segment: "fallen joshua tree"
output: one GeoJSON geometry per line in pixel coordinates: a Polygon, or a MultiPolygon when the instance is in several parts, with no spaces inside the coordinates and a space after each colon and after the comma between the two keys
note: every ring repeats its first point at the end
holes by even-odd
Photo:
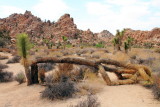
{"type": "Polygon", "coordinates": [[[102,76],[107,85],[115,85],[132,84],[138,83],[141,81],[147,81],[147,83],[151,84],[153,83],[152,76],[152,71],[147,67],[143,65],[128,64],[124,64],[124,63],[109,59],[102,59],[94,60],[81,58],[61,57],[62,58],[54,57],[48,57],[44,58],[40,58],[34,61],[30,64],[31,70],[30,68],[31,80],[29,85],[37,83],[39,83],[38,78],[38,63],[67,63],[80,65],[84,65],[94,67],[102,76]],[[111,81],[110,77],[108,76],[107,72],[111,72],[115,73],[118,78],[118,80],[116,81],[111,81]],[[106,66],[109,65],[114,65],[115,67],[113,68],[106,66]]]}

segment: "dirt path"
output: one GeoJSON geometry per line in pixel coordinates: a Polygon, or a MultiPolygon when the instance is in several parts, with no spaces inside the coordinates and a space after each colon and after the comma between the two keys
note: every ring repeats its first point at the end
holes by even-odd
{"type": "MultiPolygon", "coordinates": [[[[45,89],[44,88],[43,86],[35,85],[30,86],[26,86],[26,84],[18,85],[18,83],[14,81],[13,82],[5,83],[0,83],[0,107],[54,107],[66,107],[72,104],[77,104],[78,101],[82,100],[83,97],[79,98],[72,98],[67,100],[61,101],[49,101],[40,99],[40,92],[45,89]]],[[[160,102],[159,102],[153,98],[153,96],[151,90],[145,88],[137,84],[138,85],[132,85],[112,86],[105,86],[102,92],[98,93],[97,96],[101,104],[101,107],[160,107],[160,102]]],[[[18,63],[16,64],[8,64],[9,66],[10,67],[6,69],[15,73],[16,73],[20,71],[24,71],[23,66],[18,63]]],[[[115,79],[114,75],[110,74],[110,76],[113,78],[111,79],[115,79]]],[[[4,62],[6,61],[1,61],[4,62]]]]}
{"type": "Polygon", "coordinates": [[[160,107],[160,102],[159,102],[153,98],[153,96],[151,90],[149,90],[139,85],[124,85],[120,86],[106,86],[103,91],[103,92],[98,94],[98,97],[101,103],[102,107],[160,107]]]}

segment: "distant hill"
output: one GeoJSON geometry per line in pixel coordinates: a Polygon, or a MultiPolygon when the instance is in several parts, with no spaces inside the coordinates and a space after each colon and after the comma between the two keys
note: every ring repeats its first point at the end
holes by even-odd
{"type": "MultiPolygon", "coordinates": [[[[83,43],[90,44],[95,44],[99,42],[104,42],[108,44],[111,44],[111,40],[115,37],[109,31],[105,30],[99,33],[94,33],[89,29],[85,31],[83,30],[78,29],[76,24],[74,23],[74,19],[68,14],[63,14],[65,15],[61,16],[57,22],[43,21],[39,18],[33,15],[30,11],[27,11],[23,14],[19,14],[15,13],[6,18],[0,19],[0,34],[4,32],[11,37],[12,40],[14,40],[17,34],[25,32],[25,33],[29,34],[31,42],[32,42],[39,45],[43,45],[45,41],[55,44],[56,43],[63,42],[62,37],[63,36],[64,36],[68,37],[68,41],[72,44],[76,45],[77,44],[83,43]]],[[[154,28],[153,30],[149,31],[134,30],[130,29],[127,28],[125,32],[124,37],[125,39],[128,35],[129,36],[133,37],[135,41],[134,40],[135,44],[143,45],[148,43],[149,44],[153,44],[156,46],[160,46],[160,28],[154,28]]]]}
{"type": "Polygon", "coordinates": [[[32,14],[30,11],[27,11],[23,14],[16,14],[18,13],[13,14],[6,18],[0,19],[0,30],[6,30],[11,38],[13,39],[15,38],[17,34],[25,32],[25,33],[29,34],[31,41],[37,44],[42,45],[44,41],[44,40],[48,40],[48,41],[53,43],[63,42],[62,37],[63,36],[69,37],[68,38],[69,42],[73,44],[78,44],[84,42],[82,43],[92,44],[97,43],[101,41],[107,42],[110,41],[113,36],[109,31],[103,33],[103,36],[99,36],[102,34],[100,33],[94,33],[88,29],[87,31],[84,31],[77,28],[76,24],[74,24],[74,19],[70,17],[70,15],[69,14],[65,14],[59,18],[59,19],[57,22],[43,21],[39,18],[33,15],[32,14]],[[111,38],[108,38],[109,37],[111,38]]]}

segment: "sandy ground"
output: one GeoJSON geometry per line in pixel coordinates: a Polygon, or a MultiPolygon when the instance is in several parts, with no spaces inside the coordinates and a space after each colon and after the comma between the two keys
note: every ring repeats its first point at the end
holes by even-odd
{"type": "MultiPolygon", "coordinates": [[[[39,85],[26,86],[26,84],[17,85],[19,84],[15,81],[7,83],[0,83],[0,107],[54,107],[67,107],[72,104],[74,105],[78,103],[77,102],[82,100],[85,97],[77,98],[73,98],[62,101],[58,100],[54,101],[50,101],[46,100],[40,98],[40,92],[44,90],[44,87],[39,85]]],[[[151,90],[145,88],[137,84],[138,85],[131,85],[111,86],[105,86],[101,92],[97,94],[98,100],[101,104],[101,107],[148,107],[160,107],[160,102],[154,99],[152,94],[151,90]]],[[[23,66],[18,63],[14,64],[7,64],[10,66],[6,70],[13,72],[15,74],[21,71],[25,71],[24,70],[23,66]]],[[[113,79],[115,79],[115,77],[113,75],[113,74],[108,75],[113,79]]],[[[7,61],[5,60],[1,60],[0,59],[1,63],[5,63],[7,61]]]]}

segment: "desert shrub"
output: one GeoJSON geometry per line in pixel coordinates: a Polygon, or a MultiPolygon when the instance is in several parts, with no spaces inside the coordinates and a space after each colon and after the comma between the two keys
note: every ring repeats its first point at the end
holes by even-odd
{"type": "Polygon", "coordinates": [[[72,44],[66,44],[67,49],[68,48],[71,48],[72,46],[72,44]]]}
{"type": "Polygon", "coordinates": [[[81,101],[76,105],[75,106],[71,105],[70,107],[100,107],[100,102],[97,101],[97,97],[93,95],[88,95],[86,100],[81,101]]]}
{"type": "Polygon", "coordinates": [[[78,55],[85,54],[90,51],[88,50],[90,49],[84,49],[80,50],[76,50],[76,54],[78,55]]]}
{"type": "Polygon", "coordinates": [[[40,68],[42,69],[39,69],[38,74],[38,80],[40,84],[44,83],[45,81],[45,72],[46,72],[44,68],[40,68]]]}
{"type": "Polygon", "coordinates": [[[95,47],[100,48],[104,48],[105,47],[104,43],[100,42],[101,43],[97,43],[95,46],[95,47]]]}
{"type": "Polygon", "coordinates": [[[55,64],[49,63],[41,63],[39,64],[38,65],[39,69],[44,69],[45,71],[49,71],[53,69],[55,64]]]}
{"type": "Polygon", "coordinates": [[[0,62],[0,69],[3,69],[8,68],[8,65],[2,64],[0,62]]]}
{"type": "Polygon", "coordinates": [[[152,91],[154,95],[155,98],[159,100],[160,100],[160,72],[159,74],[155,76],[154,85],[153,83],[152,91]]]}
{"type": "Polygon", "coordinates": [[[0,82],[8,82],[13,80],[13,73],[11,72],[4,71],[0,69],[0,82]]]}
{"type": "Polygon", "coordinates": [[[58,99],[71,98],[76,91],[76,89],[73,82],[69,81],[67,77],[63,76],[62,78],[61,76],[61,81],[57,83],[50,85],[42,92],[41,97],[42,98],[46,98],[50,100],[58,99]]]}
{"type": "Polygon", "coordinates": [[[50,85],[54,83],[54,77],[53,79],[54,75],[52,72],[50,75],[49,73],[46,77],[45,75],[45,79],[46,85],[50,85]]]}
{"type": "Polygon", "coordinates": [[[59,70],[55,71],[54,76],[54,81],[60,81],[61,77],[64,76],[71,77],[71,72],[73,69],[73,64],[63,63],[65,64],[60,64],[58,65],[58,69],[59,70]]]}
{"type": "Polygon", "coordinates": [[[160,53],[160,48],[156,48],[154,51],[157,53],[160,53]]]}
{"type": "Polygon", "coordinates": [[[149,66],[150,66],[154,63],[152,62],[156,59],[154,57],[150,57],[145,59],[140,58],[136,56],[131,56],[131,63],[138,64],[143,64],[149,66]]]}
{"type": "Polygon", "coordinates": [[[53,73],[54,77],[53,75],[54,82],[56,82],[60,81],[61,76],[67,76],[71,80],[75,82],[77,82],[83,79],[84,77],[84,71],[87,69],[87,66],[85,70],[85,67],[84,66],[76,67],[73,66],[73,64],[63,63],[65,64],[59,64],[58,67],[59,70],[55,71],[54,75],[53,73]]]}
{"type": "Polygon", "coordinates": [[[0,39],[0,47],[4,47],[5,45],[5,40],[1,38],[0,39]]]}
{"type": "Polygon", "coordinates": [[[143,44],[145,48],[149,48],[147,49],[153,48],[154,43],[153,45],[153,43],[147,43],[149,42],[143,44]]]}
{"type": "Polygon", "coordinates": [[[24,83],[25,81],[25,76],[23,72],[18,73],[15,77],[15,80],[20,84],[24,83]]]}
{"type": "Polygon", "coordinates": [[[7,61],[8,65],[10,63],[19,63],[19,62],[21,58],[22,57],[15,55],[17,56],[15,56],[7,61]]]}

